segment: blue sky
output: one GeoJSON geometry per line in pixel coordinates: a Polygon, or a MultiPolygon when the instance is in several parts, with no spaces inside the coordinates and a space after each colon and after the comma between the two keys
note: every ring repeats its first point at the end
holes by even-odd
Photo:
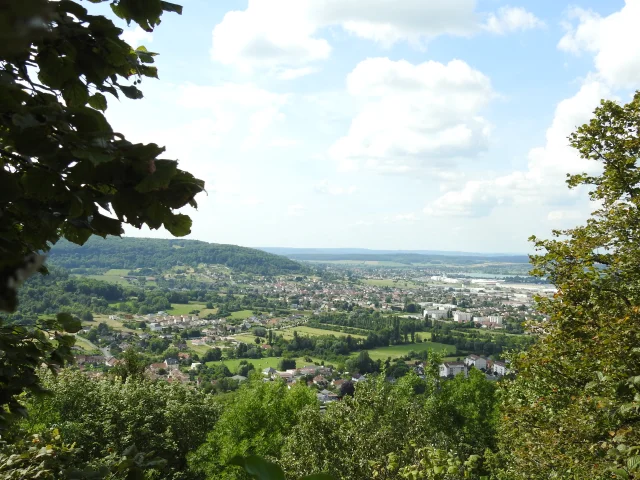
{"type": "MultiPolygon", "coordinates": [[[[144,100],[109,102],[108,116],[116,128],[134,141],[155,142],[167,146],[167,156],[206,181],[208,195],[200,195],[198,211],[187,211],[195,221],[190,238],[249,246],[334,247],[522,252],[531,250],[526,238],[532,234],[548,236],[553,228],[569,227],[584,220],[592,208],[584,191],[570,192],[564,184],[565,173],[598,168],[577,158],[567,146],[566,136],[579,124],[586,122],[601,97],[626,101],[640,84],[640,55],[634,47],[640,40],[640,0],[540,1],[464,0],[263,0],[214,2],[185,0],[183,16],[167,14],[153,35],[123,24],[125,39],[159,53],[160,80],[143,81],[144,100]]],[[[168,237],[168,233],[127,230],[127,234],[168,237]]]]}

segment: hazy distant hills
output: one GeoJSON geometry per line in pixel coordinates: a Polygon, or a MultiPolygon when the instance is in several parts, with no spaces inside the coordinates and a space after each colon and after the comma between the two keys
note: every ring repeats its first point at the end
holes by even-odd
{"type": "Polygon", "coordinates": [[[257,249],[274,254],[287,256],[294,255],[371,255],[404,254],[431,255],[454,256],[493,257],[520,257],[528,259],[527,255],[516,254],[512,253],[478,253],[458,251],[422,250],[380,250],[360,248],[299,248],[277,247],[256,247],[257,249]]]}
{"type": "Polygon", "coordinates": [[[307,268],[291,259],[260,250],[233,245],[217,244],[193,240],[176,239],[126,238],[110,237],[106,239],[92,237],[85,245],[79,246],[63,240],[57,243],[49,254],[49,263],[68,268],[96,268],[119,269],[151,268],[165,270],[177,265],[195,266],[199,264],[212,264],[226,266],[236,271],[258,274],[281,274],[306,272],[307,268]]]}
{"type": "Polygon", "coordinates": [[[484,263],[499,264],[529,264],[529,257],[525,255],[503,254],[496,253],[492,254],[419,250],[408,251],[404,250],[372,250],[356,248],[314,249],[282,248],[277,247],[273,248],[260,248],[264,251],[285,256],[291,259],[301,261],[324,262],[381,262],[408,265],[430,265],[435,267],[439,265],[476,265],[484,263]]]}

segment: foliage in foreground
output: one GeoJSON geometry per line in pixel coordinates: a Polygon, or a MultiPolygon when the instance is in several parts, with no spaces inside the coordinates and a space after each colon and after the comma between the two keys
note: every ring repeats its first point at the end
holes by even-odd
{"type": "MultiPolygon", "coordinates": [[[[13,312],[16,308],[18,286],[36,271],[45,272],[42,254],[61,238],[81,245],[91,236],[121,235],[123,224],[156,229],[163,226],[175,236],[184,236],[190,232],[191,218],[173,211],[187,205],[197,206],[194,197],[204,189],[204,182],[177,168],[177,161],[160,158],[165,149],[155,144],[133,144],[112,129],[102,112],[107,108],[106,94],[137,99],[143,95],[137,87],[143,77],[157,78],[157,70],[153,65],[155,55],[142,47],[134,49],[120,38],[123,31],[102,15],[91,15],[80,3],[70,0],[8,0],[0,9],[0,235],[0,311],[13,312]]],[[[44,361],[53,371],[70,360],[73,337],[62,333],[76,333],[80,325],[70,315],[64,314],[34,327],[4,326],[0,320],[0,428],[5,427],[10,414],[23,413],[15,397],[24,391],[40,392],[35,371],[44,361]]],[[[115,15],[150,32],[158,24],[164,11],[181,12],[180,6],[159,0],[110,0],[115,15]]]]}
{"type": "Polygon", "coordinates": [[[95,461],[103,457],[105,451],[122,452],[133,445],[163,460],[162,478],[186,478],[187,454],[196,450],[214,426],[220,414],[220,407],[211,395],[207,395],[183,385],[149,381],[133,376],[125,382],[112,378],[89,379],[80,371],[64,370],[57,378],[46,374],[42,385],[52,393],[48,397],[32,399],[27,406],[31,415],[18,426],[32,435],[56,427],[66,443],[74,444],[82,449],[73,457],[85,462],[95,461]]]}
{"type": "Polygon", "coordinates": [[[539,299],[539,309],[550,316],[550,320],[539,327],[543,335],[540,342],[513,359],[518,376],[504,388],[503,417],[499,425],[501,451],[497,479],[577,479],[640,478],[640,308],[640,170],[637,164],[640,153],[640,93],[636,93],[632,102],[624,106],[604,100],[591,122],[579,128],[570,141],[584,158],[599,162],[603,168],[602,175],[590,176],[586,174],[571,176],[568,181],[570,186],[588,185],[592,187],[591,199],[602,203],[584,226],[564,231],[556,231],[552,240],[532,239],[543,254],[531,257],[535,274],[548,277],[559,289],[553,299],[539,299]]]}

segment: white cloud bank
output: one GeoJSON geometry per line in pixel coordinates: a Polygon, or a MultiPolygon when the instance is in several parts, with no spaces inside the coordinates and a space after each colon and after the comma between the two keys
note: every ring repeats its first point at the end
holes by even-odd
{"type": "Polygon", "coordinates": [[[416,65],[403,61],[393,61],[386,58],[372,58],[360,62],[347,78],[347,92],[362,102],[362,107],[351,123],[348,133],[337,141],[330,149],[329,155],[338,162],[342,171],[363,169],[383,173],[411,173],[417,170],[450,167],[453,159],[473,157],[487,148],[490,125],[479,113],[494,96],[490,79],[461,60],[453,60],[447,64],[431,61],[416,65]]]}
{"type": "Polygon", "coordinates": [[[574,149],[569,146],[567,138],[576,127],[588,121],[601,99],[610,95],[610,90],[599,81],[587,81],[576,95],[559,103],[556,109],[553,122],[547,131],[545,146],[532,149],[528,156],[528,169],[524,171],[517,171],[490,179],[471,180],[466,182],[462,189],[448,192],[425,207],[425,214],[435,216],[479,217],[489,215],[494,208],[500,205],[537,205],[541,204],[560,205],[569,202],[578,195],[578,190],[569,190],[565,183],[566,173],[576,173],[584,171],[594,173],[598,167],[597,163],[582,160],[574,149]]]}
{"type": "Polygon", "coordinates": [[[640,43],[640,29],[637,24],[640,19],[640,0],[626,0],[625,5],[621,10],[603,18],[597,13],[579,8],[573,8],[570,12],[570,20],[577,20],[577,26],[567,22],[567,34],[559,41],[558,49],[577,55],[586,52],[594,54],[594,63],[598,75],[611,86],[637,88],[640,78],[640,54],[637,47],[640,43]]]}
{"type": "Polygon", "coordinates": [[[521,7],[516,7],[506,6],[498,9],[498,11],[489,15],[484,27],[488,31],[495,34],[502,35],[513,32],[530,30],[544,27],[546,24],[532,13],[521,7]]]}
{"type": "Polygon", "coordinates": [[[212,59],[227,65],[233,65],[245,71],[262,68],[271,69],[281,78],[289,79],[313,73],[303,67],[314,62],[325,60],[331,55],[332,48],[328,40],[322,37],[325,29],[337,26],[354,36],[373,41],[387,47],[399,42],[408,42],[415,46],[422,46],[432,38],[442,35],[469,36],[483,30],[501,34],[540,27],[542,22],[523,8],[503,7],[495,14],[490,14],[486,25],[481,23],[482,15],[476,13],[476,0],[450,0],[444,1],[404,0],[400,2],[391,0],[249,0],[246,10],[228,12],[213,30],[212,59]]]}

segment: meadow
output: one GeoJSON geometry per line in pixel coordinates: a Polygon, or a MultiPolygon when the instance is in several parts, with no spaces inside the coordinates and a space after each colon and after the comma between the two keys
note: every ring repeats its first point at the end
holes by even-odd
{"type": "Polygon", "coordinates": [[[394,358],[400,357],[405,355],[410,351],[419,352],[427,350],[432,350],[443,354],[444,355],[454,355],[456,351],[455,346],[428,341],[420,343],[382,347],[369,350],[370,357],[374,360],[385,360],[389,357],[394,358]]]}

